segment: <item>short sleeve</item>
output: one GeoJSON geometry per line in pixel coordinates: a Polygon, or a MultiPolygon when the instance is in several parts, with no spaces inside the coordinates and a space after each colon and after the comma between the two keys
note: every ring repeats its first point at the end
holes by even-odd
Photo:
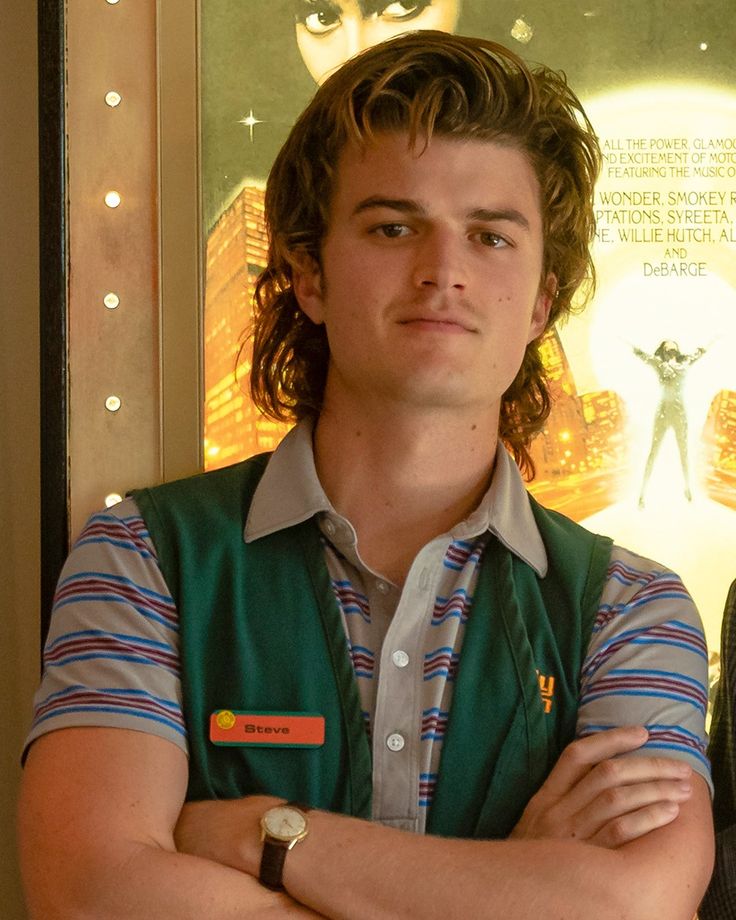
{"type": "Polygon", "coordinates": [[[143,731],[163,737],[187,752],[186,732],[183,719],[179,663],[179,625],[175,605],[163,577],[145,524],[132,498],[90,518],[65,563],[56,589],[50,627],[43,655],[44,671],[34,702],[34,718],[25,749],[40,735],[60,728],[84,726],[115,727],[143,731]]]}
{"type": "Polygon", "coordinates": [[[710,765],[706,755],[707,649],[701,620],[693,601],[677,575],[657,564],[618,547],[614,547],[589,649],[582,668],[577,731],[579,736],[617,726],[639,724],[646,726],[649,732],[648,742],[634,753],[667,756],[687,761],[707,782],[712,792],[710,765]]]}

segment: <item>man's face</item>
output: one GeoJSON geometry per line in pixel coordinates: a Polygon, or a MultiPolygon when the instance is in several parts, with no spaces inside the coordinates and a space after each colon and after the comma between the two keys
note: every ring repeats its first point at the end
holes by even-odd
{"type": "Polygon", "coordinates": [[[525,155],[516,148],[491,142],[434,137],[423,152],[421,143],[412,152],[405,134],[381,134],[364,151],[348,145],[339,160],[320,268],[295,274],[294,288],[301,307],[314,322],[325,324],[331,354],[325,400],[348,396],[357,405],[404,405],[427,409],[447,409],[498,414],[501,396],[512,382],[522,362],[525,346],[544,330],[554,278],[541,285],[543,243],[538,183],[525,155]]]}
{"type": "Polygon", "coordinates": [[[410,30],[433,29],[450,32],[455,30],[459,13],[460,0],[295,0],[297,21],[296,30],[297,42],[303,59],[313,78],[320,84],[333,71],[359,52],[380,42],[410,30]]]}

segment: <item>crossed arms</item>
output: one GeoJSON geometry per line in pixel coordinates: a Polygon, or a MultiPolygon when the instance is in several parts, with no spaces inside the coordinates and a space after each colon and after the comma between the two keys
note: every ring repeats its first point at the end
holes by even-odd
{"type": "Polygon", "coordinates": [[[284,879],[289,895],[269,892],[256,881],[260,857],[259,818],[274,799],[262,796],[184,805],[187,777],[187,758],[175,745],[157,737],[124,729],[72,728],[52,732],[35,741],[26,764],[20,811],[21,862],[31,920],[142,920],[231,920],[249,918],[324,917],[375,920],[496,917],[513,920],[543,916],[568,920],[665,917],[669,920],[691,919],[709,879],[713,857],[713,838],[708,791],[703,780],[677,761],[639,756],[610,759],[643,743],[644,731],[617,729],[578,741],[568,747],[508,841],[472,841],[416,835],[325,812],[310,812],[310,835],[288,854],[284,879]]]}

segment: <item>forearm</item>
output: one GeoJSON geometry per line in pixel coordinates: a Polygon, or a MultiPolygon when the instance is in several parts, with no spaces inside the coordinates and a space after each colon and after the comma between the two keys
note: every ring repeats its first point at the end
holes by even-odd
{"type": "MultiPolygon", "coordinates": [[[[706,787],[701,781],[696,811],[683,804],[680,828],[664,827],[615,850],[573,840],[474,841],[415,835],[359,820],[322,812],[309,812],[309,835],[289,852],[285,863],[284,886],[295,899],[333,920],[385,920],[502,917],[506,920],[534,920],[542,913],[551,918],[613,920],[650,920],[654,916],[665,916],[670,920],[691,920],[710,874],[710,823],[700,817],[708,807],[706,787]]],[[[238,828],[237,845],[230,845],[237,835],[223,834],[208,856],[257,875],[260,856],[258,817],[276,800],[255,797],[234,802],[216,803],[219,825],[238,828]]]]}
{"type": "MultiPolygon", "coordinates": [[[[139,890],[129,908],[129,916],[138,920],[144,916],[154,916],[159,920],[228,920],[267,917],[271,920],[285,920],[289,918],[315,918],[321,915],[283,893],[270,891],[249,875],[204,859],[183,854],[141,848],[130,866],[136,885],[139,890]]],[[[109,919],[116,915],[105,911],[104,916],[109,919]]]]}
{"type": "Polygon", "coordinates": [[[288,855],[285,884],[294,897],[330,917],[357,920],[400,920],[420,917],[424,920],[475,917],[502,917],[506,920],[529,920],[541,917],[587,920],[593,915],[599,920],[656,916],[643,902],[636,911],[636,898],[632,898],[625,857],[620,853],[577,842],[547,841],[474,841],[416,836],[354,820],[336,820],[330,815],[314,815],[311,839],[288,855]],[[337,869],[347,884],[336,884],[337,869]]]}
{"type": "Polygon", "coordinates": [[[22,876],[31,920],[245,920],[250,917],[284,918],[316,916],[287,895],[271,893],[246,872],[212,861],[205,852],[192,856],[176,850],[173,829],[182,807],[187,775],[186,758],[170,743],[146,734],[113,729],[79,728],[53,732],[34,743],[25,766],[19,805],[19,847],[22,876]]]}
{"type": "Polygon", "coordinates": [[[51,865],[52,853],[45,860],[43,851],[25,859],[24,872],[30,920],[138,920],[146,916],[162,920],[244,920],[248,918],[306,918],[321,916],[285,894],[271,892],[246,873],[197,857],[165,850],[155,846],[136,844],[114,850],[102,846],[95,855],[81,854],[71,862],[55,859],[56,866],[51,865]]]}

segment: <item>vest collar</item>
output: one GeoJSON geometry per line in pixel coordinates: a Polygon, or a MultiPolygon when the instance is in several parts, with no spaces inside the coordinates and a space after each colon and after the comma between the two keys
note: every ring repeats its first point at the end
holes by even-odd
{"type": "MultiPolygon", "coordinates": [[[[244,540],[248,543],[304,521],[321,513],[337,514],[326,495],[317,476],[313,454],[312,437],[313,423],[306,419],[294,427],[286,436],[271,457],[254,494],[244,531],[244,540]]],[[[532,512],[526,490],[517,466],[503,446],[499,442],[492,483],[477,509],[451,531],[451,538],[458,540],[471,540],[489,530],[512,552],[533,568],[541,578],[547,573],[547,555],[532,512]]]]}

